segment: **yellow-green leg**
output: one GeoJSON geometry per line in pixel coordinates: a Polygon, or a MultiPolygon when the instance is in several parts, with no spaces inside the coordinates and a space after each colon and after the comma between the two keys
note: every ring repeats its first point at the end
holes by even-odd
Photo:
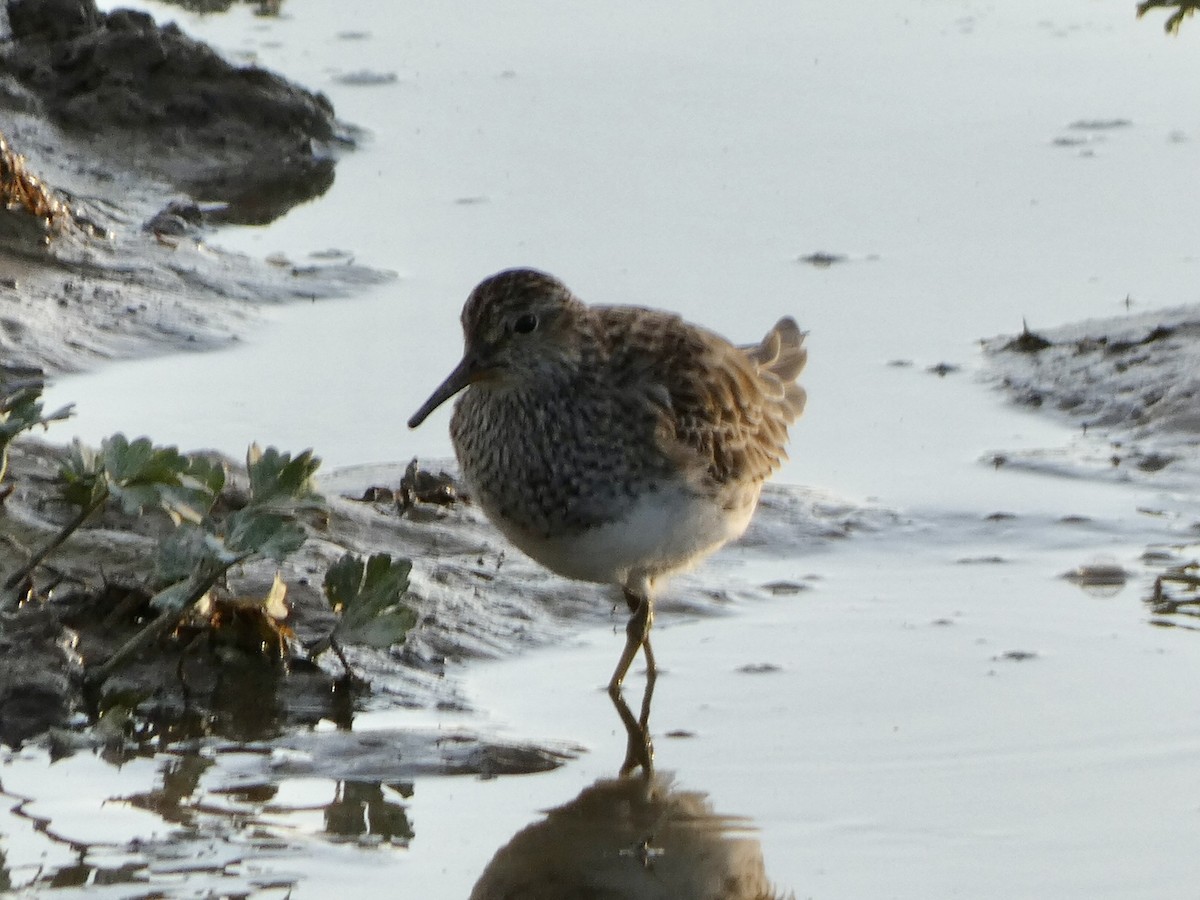
{"type": "Polygon", "coordinates": [[[650,684],[656,679],[657,671],[654,656],[649,639],[649,635],[653,622],[653,603],[648,579],[639,579],[638,587],[643,589],[635,591],[629,584],[623,590],[626,601],[631,611],[631,615],[626,627],[627,637],[625,645],[608,687],[610,695],[615,696],[619,694],[624,679],[639,649],[643,649],[647,665],[647,677],[650,684]]]}

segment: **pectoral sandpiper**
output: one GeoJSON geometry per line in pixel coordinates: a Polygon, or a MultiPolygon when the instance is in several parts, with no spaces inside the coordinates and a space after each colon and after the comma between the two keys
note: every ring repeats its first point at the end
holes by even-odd
{"type": "Polygon", "coordinates": [[[631,613],[626,643],[608,688],[615,696],[639,648],[644,648],[649,676],[654,677],[655,663],[649,640],[654,585],[662,577],[689,566],[743,533],[757,504],[763,482],[783,460],[788,427],[803,411],[806,394],[795,381],[807,361],[803,335],[792,318],[782,318],[758,344],[741,347],[667,312],[629,306],[586,306],[559,279],[531,269],[512,269],[487,278],[474,289],[462,311],[464,358],[407,423],[415,428],[438,406],[461,391],[449,426],[463,479],[488,518],[523,552],[551,570],[572,579],[620,585],[631,613]]]}

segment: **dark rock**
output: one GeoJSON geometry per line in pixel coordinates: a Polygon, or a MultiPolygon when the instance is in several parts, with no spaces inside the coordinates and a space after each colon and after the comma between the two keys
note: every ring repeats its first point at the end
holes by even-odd
{"type": "Polygon", "coordinates": [[[336,121],[329,100],[256,67],[237,67],[172,24],[159,27],[149,14],[128,10],[101,13],[91,0],[9,0],[12,39],[0,44],[0,107],[27,109],[35,101],[45,116],[65,130],[93,140],[96,154],[119,154],[122,165],[132,165],[164,179],[198,199],[228,202],[223,221],[260,224],[327,190],[333,179],[333,155],[337,148],[354,143],[336,121]]]}
{"type": "Polygon", "coordinates": [[[101,15],[93,2],[89,0],[9,0],[7,6],[10,27],[14,38],[18,40],[38,40],[48,42],[67,41],[96,30],[100,26],[101,15]]]}

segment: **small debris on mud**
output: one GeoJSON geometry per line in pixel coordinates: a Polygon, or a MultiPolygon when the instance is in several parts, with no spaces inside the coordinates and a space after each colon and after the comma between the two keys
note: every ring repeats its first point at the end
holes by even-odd
{"type": "Polygon", "coordinates": [[[380,72],[369,70],[360,70],[352,72],[342,73],[333,77],[337,83],[352,86],[375,86],[393,84],[398,81],[398,75],[394,72],[380,72]]]}
{"type": "Polygon", "coordinates": [[[1036,353],[1053,345],[1052,342],[1040,335],[1030,331],[1027,324],[1023,324],[1023,328],[1021,334],[1006,343],[1002,349],[1007,352],[1030,353],[1036,353]]]}
{"type": "Polygon", "coordinates": [[[945,377],[946,375],[958,372],[960,368],[959,366],[951,363],[942,362],[928,368],[927,372],[934,374],[940,377],[945,377]]]}
{"type": "Polygon", "coordinates": [[[1148,565],[1161,570],[1154,583],[1153,591],[1145,600],[1146,605],[1157,615],[1164,618],[1153,620],[1152,624],[1163,626],[1183,626],[1191,628],[1200,628],[1200,572],[1200,554],[1195,546],[1165,548],[1150,547],[1141,557],[1148,565]]]}
{"type": "Polygon", "coordinates": [[[429,504],[445,507],[466,499],[457,482],[452,476],[444,471],[433,473],[420,467],[415,457],[409,464],[398,486],[394,489],[384,486],[369,486],[357,500],[361,502],[382,503],[394,503],[402,516],[420,504],[429,504]]]}
{"type": "Polygon", "coordinates": [[[151,233],[158,237],[176,237],[188,234],[197,234],[204,223],[204,214],[198,204],[189,200],[172,200],[165,207],[144,223],[143,230],[151,233]]]}
{"type": "MultiPolygon", "coordinates": [[[[12,150],[4,136],[0,133],[0,207],[10,213],[20,211],[33,218],[42,232],[41,242],[48,242],[51,234],[64,228],[73,220],[68,203],[28,169],[25,158],[12,150]]],[[[6,226],[11,223],[11,218],[6,216],[3,221],[6,226]]],[[[15,281],[10,287],[16,288],[15,281]]]]}
{"type": "Polygon", "coordinates": [[[797,261],[808,264],[816,268],[829,268],[836,264],[848,261],[848,255],[818,251],[797,258],[797,261]]]}
{"type": "Polygon", "coordinates": [[[419,503],[426,503],[441,506],[450,506],[462,499],[463,495],[454,478],[444,471],[434,474],[420,468],[415,457],[409,464],[400,483],[397,499],[397,504],[402,514],[419,503]]]}
{"type": "Polygon", "coordinates": [[[1081,565],[1065,573],[1061,577],[1085,588],[1094,587],[1124,586],[1132,575],[1116,563],[1100,562],[1081,565]]]}
{"type": "Polygon", "coordinates": [[[762,585],[763,589],[768,591],[772,594],[778,596],[787,596],[797,594],[807,589],[807,586],[793,581],[775,581],[762,585]]]}
{"type": "Polygon", "coordinates": [[[738,673],[755,675],[776,673],[782,671],[781,665],[770,663],[757,663],[755,664],[748,664],[741,666],[736,669],[738,673]]]}
{"type": "Polygon", "coordinates": [[[1039,655],[1034,651],[1010,650],[993,657],[993,661],[1007,661],[1022,662],[1037,659],[1039,655]]]}
{"type": "Polygon", "coordinates": [[[1144,472],[1157,472],[1165,468],[1177,459],[1178,457],[1168,454],[1163,454],[1151,452],[1145,455],[1138,455],[1136,461],[1137,468],[1144,472]]]}
{"type": "Polygon", "coordinates": [[[1129,127],[1134,124],[1131,120],[1123,118],[1113,118],[1109,119],[1087,119],[1075,120],[1067,126],[1072,130],[1093,131],[1106,131],[1129,127]]]}

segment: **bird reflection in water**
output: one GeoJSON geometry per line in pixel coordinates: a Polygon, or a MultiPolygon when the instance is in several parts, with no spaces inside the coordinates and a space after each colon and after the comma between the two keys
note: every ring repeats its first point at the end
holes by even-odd
{"type": "Polygon", "coordinates": [[[747,819],[716,814],[704,793],[677,788],[671,777],[654,771],[649,719],[654,680],[649,681],[637,719],[620,695],[612,697],[628,736],[627,753],[618,777],[596,781],[570,802],[547,812],[542,820],[523,829],[496,853],[470,894],[471,900],[671,900],[763,900],[780,897],[767,878],[760,844],[747,819]]]}

